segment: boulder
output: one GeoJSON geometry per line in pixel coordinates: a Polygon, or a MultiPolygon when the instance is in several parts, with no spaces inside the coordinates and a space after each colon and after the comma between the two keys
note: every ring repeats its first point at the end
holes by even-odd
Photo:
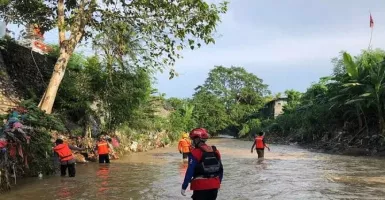
{"type": "Polygon", "coordinates": [[[133,141],[130,147],[130,150],[134,152],[137,152],[138,150],[138,142],[134,141],[133,141]]]}

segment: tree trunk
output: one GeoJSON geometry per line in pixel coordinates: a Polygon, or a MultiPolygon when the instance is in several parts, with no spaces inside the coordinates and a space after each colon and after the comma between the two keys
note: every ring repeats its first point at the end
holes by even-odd
{"type": "Polygon", "coordinates": [[[42,111],[45,111],[49,115],[52,111],[53,105],[56,97],[59,86],[64,76],[67,64],[72,53],[73,52],[68,52],[65,48],[61,48],[59,57],[54,67],[53,73],[50,80],[49,84],[40,102],[39,107],[42,111]]]}

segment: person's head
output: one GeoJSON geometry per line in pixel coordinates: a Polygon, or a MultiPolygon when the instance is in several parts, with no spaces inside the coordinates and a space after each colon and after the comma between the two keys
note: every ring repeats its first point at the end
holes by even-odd
{"type": "Polygon", "coordinates": [[[189,136],[192,141],[193,145],[196,146],[197,146],[202,143],[205,143],[209,137],[207,130],[203,128],[196,128],[192,130],[191,129],[189,136]]]}
{"type": "Polygon", "coordinates": [[[102,135],[99,137],[99,141],[105,141],[105,137],[106,136],[102,135]]]}
{"type": "Polygon", "coordinates": [[[55,142],[56,145],[63,144],[64,141],[63,140],[59,138],[59,140],[58,138],[55,142]]]}
{"type": "Polygon", "coordinates": [[[187,133],[183,133],[182,136],[182,138],[186,139],[187,137],[188,139],[188,134],[187,133]]]}
{"type": "Polygon", "coordinates": [[[261,130],[259,133],[258,131],[258,136],[263,136],[264,134],[263,130],[262,132],[261,130]]]}

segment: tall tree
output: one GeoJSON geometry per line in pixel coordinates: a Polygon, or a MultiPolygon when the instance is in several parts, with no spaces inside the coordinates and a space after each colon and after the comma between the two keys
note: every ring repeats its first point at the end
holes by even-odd
{"type": "Polygon", "coordinates": [[[211,93],[203,88],[199,88],[194,95],[193,102],[194,106],[195,104],[194,115],[196,119],[196,122],[199,127],[203,127],[207,129],[212,136],[218,133],[218,131],[225,129],[229,124],[229,117],[226,111],[225,105],[223,103],[217,96],[211,93]]]}
{"type": "Polygon", "coordinates": [[[263,96],[270,93],[267,88],[268,87],[265,83],[264,85],[262,80],[255,75],[246,71],[244,68],[232,66],[233,67],[228,68],[221,66],[217,66],[209,72],[209,76],[206,80],[203,86],[207,91],[211,92],[219,97],[225,104],[228,110],[235,104],[254,105],[259,105],[263,103],[263,96]]]}
{"type": "MultiPolygon", "coordinates": [[[[211,116],[215,116],[220,120],[216,122],[219,125],[214,127],[215,123],[211,123],[211,119],[207,119],[207,124],[210,120],[210,126],[213,126],[212,130],[218,131],[223,128],[227,128],[233,132],[238,132],[246,117],[258,111],[265,104],[265,95],[270,93],[263,81],[255,75],[246,71],[243,67],[232,67],[228,68],[221,66],[217,66],[211,70],[208,77],[203,85],[196,88],[196,93],[194,96],[195,101],[198,99],[210,98],[210,100],[206,102],[207,109],[199,111],[201,112],[199,116],[206,115],[211,116]],[[221,111],[218,114],[214,115],[210,109],[215,106],[221,111]],[[223,112],[228,116],[222,118],[222,108],[224,108],[223,112]]],[[[204,105],[202,101],[200,101],[200,105],[195,105],[197,111],[204,105]]]]}
{"type": "Polygon", "coordinates": [[[132,30],[135,34],[135,38],[141,43],[148,53],[143,55],[135,61],[137,65],[153,66],[155,68],[161,69],[165,66],[173,65],[176,59],[180,57],[178,51],[188,46],[192,49],[201,46],[200,42],[209,43],[214,43],[213,33],[220,18],[218,14],[227,12],[227,1],[218,5],[208,4],[202,0],[177,0],[173,1],[161,0],[157,1],[139,0],[50,0],[17,0],[2,5],[0,14],[7,22],[21,24],[38,24],[41,28],[42,33],[57,27],[60,50],[59,56],[54,68],[51,79],[39,105],[42,110],[51,113],[58,89],[65,73],[67,64],[77,45],[82,41],[93,38],[93,34],[108,32],[111,22],[125,22],[128,26],[118,26],[116,33],[123,37],[128,29],[132,30]]]}
{"type": "Polygon", "coordinates": [[[292,90],[287,90],[284,92],[287,98],[288,98],[287,103],[284,107],[284,112],[290,112],[294,110],[300,103],[301,98],[302,94],[298,91],[291,89],[292,90]]]}

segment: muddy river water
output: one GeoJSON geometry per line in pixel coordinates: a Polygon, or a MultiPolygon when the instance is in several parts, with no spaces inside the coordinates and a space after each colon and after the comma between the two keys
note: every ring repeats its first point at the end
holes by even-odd
{"type": "MultiPolygon", "coordinates": [[[[295,146],[279,145],[271,145],[271,152],[265,152],[265,163],[257,163],[256,154],[250,154],[251,142],[223,138],[210,140],[209,144],[215,144],[222,154],[224,167],[224,178],[217,200],[291,199],[385,199],[385,160],[366,157],[355,157],[332,155],[310,152],[295,146]]],[[[22,180],[20,184],[10,192],[2,195],[0,199],[13,200],[77,199],[82,200],[98,199],[155,200],[177,200],[190,199],[191,191],[187,192],[188,196],[184,197],[180,195],[181,183],[184,177],[184,173],[187,167],[181,160],[181,155],[176,151],[176,147],[169,147],[142,153],[131,154],[119,160],[114,161],[109,165],[100,165],[96,163],[77,164],[77,174],[75,178],[62,178],[58,176],[44,177],[42,179],[32,178],[22,180]]]]}

